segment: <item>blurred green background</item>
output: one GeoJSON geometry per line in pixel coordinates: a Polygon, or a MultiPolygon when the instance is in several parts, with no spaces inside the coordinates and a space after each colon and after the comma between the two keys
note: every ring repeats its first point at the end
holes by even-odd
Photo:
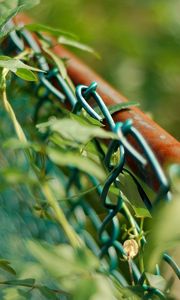
{"type": "Polygon", "coordinates": [[[106,79],[131,100],[137,101],[141,104],[141,108],[147,112],[151,112],[152,116],[158,123],[172,134],[178,138],[180,137],[179,128],[179,119],[180,111],[179,107],[180,91],[180,0],[123,0],[47,0],[42,0],[41,4],[30,13],[37,21],[73,32],[78,35],[81,41],[95,48],[100,54],[103,59],[99,60],[88,54],[78,51],[78,55],[81,57],[106,79]]]}

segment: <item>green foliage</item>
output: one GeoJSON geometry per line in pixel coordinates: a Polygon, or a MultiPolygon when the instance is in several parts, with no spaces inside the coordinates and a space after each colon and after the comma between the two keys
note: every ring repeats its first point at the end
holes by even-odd
{"type": "MultiPolygon", "coordinates": [[[[142,188],[135,176],[130,176],[126,170],[119,178],[119,184],[110,188],[110,197],[115,198],[121,196],[123,200],[122,206],[127,217],[128,223],[120,216],[122,236],[118,239],[122,244],[127,240],[133,240],[137,247],[138,255],[129,260],[126,253],[118,261],[119,267],[128,283],[121,284],[109,269],[107,257],[101,260],[97,254],[97,229],[91,228],[91,217],[97,223],[104,219],[105,209],[99,201],[99,196],[96,191],[107,178],[102,158],[96,146],[97,140],[102,150],[107,151],[107,147],[105,143],[106,139],[117,139],[116,135],[103,129],[103,125],[83,112],[77,116],[70,113],[51,95],[47,107],[45,102],[38,117],[38,124],[33,123],[33,110],[37,103],[37,97],[33,95],[31,87],[27,81],[35,81],[34,86],[40,82],[34,72],[42,72],[38,68],[30,66],[35,53],[23,51],[20,55],[14,57],[0,56],[1,85],[2,105],[0,109],[1,120],[0,137],[2,146],[0,150],[0,214],[1,220],[0,237],[1,241],[0,254],[0,284],[2,288],[0,292],[0,298],[6,300],[15,299],[41,299],[106,300],[113,299],[140,300],[147,296],[143,286],[134,279],[132,271],[132,263],[136,263],[140,269],[145,286],[164,292],[165,296],[169,297],[169,282],[162,276],[154,274],[155,265],[160,263],[163,252],[179,242],[179,231],[177,211],[179,211],[178,188],[174,188],[174,200],[170,203],[164,204],[154,213],[150,214],[142,199],[147,201],[148,196],[142,188]],[[91,204],[93,209],[85,213],[78,203],[91,204]],[[70,189],[69,182],[73,173],[74,184],[70,189]],[[92,187],[92,175],[97,181],[92,187]],[[147,234],[147,242],[144,246],[143,240],[147,234]],[[18,76],[9,76],[11,72],[18,76]],[[93,215],[94,208],[98,215],[93,215]]],[[[60,42],[94,53],[92,49],[77,42],[71,34],[40,24],[26,25],[28,29],[39,33],[44,51],[52,64],[56,64],[62,76],[74,92],[74,88],[69,80],[64,60],[56,56],[51,50],[51,44],[42,38],[42,32],[48,32],[59,37],[60,42]]],[[[8,19],[21,10],[35,5],[39,1],[14,1],[5,3],[1,1],[0,6],[4,13],[1,23],[2,35],[4,34],[3,26],[8,19]]],[[[109,107],[111,114],[137,104],[132,102],[109,107]]],[[[175,167],[170,170],[173,182],[178,181],[175,167]]],[[[119,153],[112,158],[112,163],[115,167],[119,161],[119,153]]],[[[111,234],[111,229],[108,228],[106,234],[111,234]]]]}
{"type": "Polygon", "coordinates": [[[146,272],[146,276],[147,280],[151,287],[156,288],[162,291],[164,291],[165,290],[167,286],[167,282],[166,281],[162,276],[158,275],[154,275],[146,272]]]}
{"type": "Polygon", "coordinates": [[[5,56],[0,56],[0,68],[4,68],[14,73],[19,77],[27,81],[37,81],[37,76],[31,71],[41,72],[43,72],[42,71],[36,68],[27,65],[20,60],[16,58],[16,59],[5,56]]]}
{"type": "Polygon", "coordinates": [[[97,57],[99,58],[99,54],[91,47],[81,43],[75,40],[68,38],[64,36],[61,36],[58,38],[58,42],[61,44],[77,48],[82,50],[93,54],[97,57]]]}
{"type": "Polygon", "coordinates": [[[59,71],[63,78],[64,79],[68,79],[68,76],[66,68],[64,63],[63,60],[50,50],[50,48],[49,48],[47,43],[45,43],[42,39],[41,41],[42,47],[45,52],[51,57],[54,63],[56,63],[56,67],[57,66],[59,71]]]}
{"type": "Polygon", "coordinates": [[[142,200],[143,197],[147,197],[146,194],[144,194],[142,190],[139,192],[138,188],[140,188],[140,184],[139,186],[138,181],[137,182],[133,182],[132,177],[128,174],[124,175],[120,175],[120,188],[128,200],[131,206],[134,211],[137,218],[151,218],[151,214],[148,209],[147,209],[145,204],[142,200]]]}
{"type": "Polygon", "coordinates": [[[82,144],[84,144],[91,140],[91,139],[96,137],[104,139],[116,138],[117,136],[114,134],[110,132],[106,131],[98,126],[93,125],[88,123],[87,121],[85,124],[81,118],[77,119],[66,118],[60,119],[59,120],[52,118],[54,119],[50,119],[47,123],[40,124],[36,126],[41,130],[45,128],[46,128],[50,129],[52,133],[55,132],[57,133],[65,140],[82,144]],[[77,132],[79,133],[77,137],[77,132]]]}
{"type": "Polygon", "coordinates": [[[179,194],[174,194],[173,198],[171,203],[167,203],[159,206],[154,214],[152,219],[148,227],[152,229],[148,237],[148,243],[147,243],[145,255],[147,263],[147,270],[153,271],[155,265],[161,258],[163,254],[164,250],[169,250],[178,245],[180,240],[180,236],[179,217],[177,213],[179,211],[180,207],[179,194]]]}
{"type": "MultiPolygon", "coordinates": [[[[109,111],[111,115],[117,112],[120,112],[121,110],[125,110],[132,106],[138,106],[139,104],[135,102],[131,101],[126,102],[128,103],[125,102],[114,105],[112,105],[108,106],[109,111]]],[[[103,118],[102,114],[98,106],[96,109],[95,107],[95,111],[103,118]]]]}
{"type": "Polygon", "coordinates": [[[4,259],[0,259],[0,268],[3,269],[8,272],[14,275],[16,274],[15,270],[10,266],[10,262],[4,259]]]}
{"type": "MultiPolygon", "coordinates": [[[[29,24],[24,26],[31,31],[36,32],[44,32],[49,33],[54,36],[57,37],[57,41],[61,44],[82,50],[86,52],[88,52],[94,55],[98,58],[100,58],[99,54],[91,47],[86,45],[82,43],[77,40],[77,36],[73,34],[63,30],[59,29],[55,29],[49,26],[44,25],[40,24],[29,24]]],[[[52,53],[49,52],[50,55],[53,56],[53,59],[57,60],[56,56],[51,52],[52,53]]]]}
{"type": "Polygon", "coordinates": [[[179,0],[161,0],[141,1],[93,0],[89,1],[83,0],[70,1],[64,0],[43,0],[41,4],[30,14],[38,21],[58,28],[60,26],[78,35],[80,39],[90,45],[98,51],[102,58],[99,62],[92,57],[78,51],[78,55],[80,56],[109,82],[119,90],[128,98],[141,104],[141,109],[151,113],[151,115],[163,128],[180,139],[179,122],[179,111],[177,108],[179,104],[180,92],[179,78],[180,76],[180,62],[179,58],[180,46],[179,39],[180,29],[179,14],[179,0]]]}
{"type": "Polygon", "coordinates": [[[0,9],[1,7],[0,14],[0,25],[1,37],[2,35],[2,31],[4,31],[4,26],[9,20],[20,12],[31,8],[36,5],[39,4],[40,0],[2,0],[0,4],[0,9]]]}
{"type": "Polygon", "coordinates": [[[42,24],[30,23],[32,24],[29,24],[25,25],[25,28],[31,31],[36,32],[44,32],[49,33],[57,37],[61,36],[62,35],[69,36],[73,38],[76,38],[76,36],[69,32],[59,29],[55,28],[42,24]]]}
{"type": "Polygon", "coordinates": [[[70,166],[75,167],[82,171],[86,172],[97,177],[97,178],[101,180],[105,179],[105,175],[102,169],[95,163],[93,161],[78,154],[75,154],[74,151],[70,152],[64,152],[57,149],[52,148],[48,148],[47,151],[47,153],[50,159],[56,164],[60,166],[70,166]]]}

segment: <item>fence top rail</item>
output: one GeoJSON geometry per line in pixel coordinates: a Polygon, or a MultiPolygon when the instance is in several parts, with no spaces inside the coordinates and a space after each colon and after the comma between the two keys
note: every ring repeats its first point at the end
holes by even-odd
{"type": "MultiPolygon", "coordinates": [[[[123,121],[130,118],[134,121],[133,122],[134,127],[138,129],[139,131],[144,137],[155,153],[158,159],[162,166],[164,166],[169,163],[180,163],[180,143],[172,136],[162,128],[143,112],[139,108],[135,107],[131,107],[127,110],[123,110],[119,112],[113,113],[114,122],[123,121]]],[[[103,99],[107,106],[129,101],[123,95],[108,83],[99,75],[94,71],[85,63],[74,55],[73,53],[57,43],[53,48],[54,53],[59,56],[68,58],[67,69],[69,75],[75,85],[81,84],[85,85],[89,85],[92,81],[96,81],[98,85],[97,91],[103,99]]],[[[134,164],[130,157],[127,160],[131,168],[151,186],[156,187],[157,185],[156,181],[154,181],[151,170],[148,168],[143,170],[138,168],[138,166],[134,164]]],[[[21,23],[27,24],[33,21],[27,16],[23,14],[19,14],[15,19],[16,24],[21,23]]],[[[130,143],[131,143],[136,147],[134,140],[130,139],[130,143]]]]}

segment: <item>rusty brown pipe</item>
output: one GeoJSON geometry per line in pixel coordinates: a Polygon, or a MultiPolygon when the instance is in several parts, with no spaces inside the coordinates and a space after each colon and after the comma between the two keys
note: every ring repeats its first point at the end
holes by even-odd
{"type": "MultiPolygon", "coordinates": [[[[153,150],[162,166],[168,163],[180,163],[180,143],[172,136],[157,124],[137,107],[132,107],[127,110],[120,111],[115,113],[113,117],[115,121],[124,121],[131,118],[135,127],[139,130],[153,150]]],[[[107,106],[128,101],[125,97],[120,94],[120,92],[115,89],[88,66],[68,50],[61,46],[56,44],[53,48],[54,53],[61,57],[65,57],[68,58],[68,62],[67,67],[68,73],[75,85],[81,84],[88,85],[93,81],[96,81],[98,84],[98,88],[97,90],[103,99],[107,106]]],[[[24,15],[20,15],[16,17],[16,23],[29,23],[30,19],[24,15]]],[[[146,174],[141,174],[141,176],[146,177],[146,180],[151,177],[146,174]]],[[[131,160],[131,168],[133,163],[131,160]]]]}
{"type": "MultiPolygon", "coordinates": [[[[134,126],[139,130],[149,143],[156,154],[159,160],[163,164],[169,161],[174,162],[180,162],[180,143],[152,120],[144,113],[139,109],[135,107],[131,107],[130,109],[115,113],[113,116],[115,121],[124,121],[129,118],[132,118],[134,126]]],[[[123,102],[129,101],[117,91],[109,84],[98,75],[90,68],[84,63],[74,55],[66,49],[58,45],[54,46],[54,51],[57,55],[69,58],[68,67],[68,73],[75,85],[80,84],[89,85],[92,81],[96,81],[98,84],[98,91],[104,101],[108,105],[112,105],[123,102]]]]}

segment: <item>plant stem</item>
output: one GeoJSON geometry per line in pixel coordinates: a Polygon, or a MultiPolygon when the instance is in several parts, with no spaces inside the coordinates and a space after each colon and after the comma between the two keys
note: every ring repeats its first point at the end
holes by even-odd
{"type": "Polygon", "coordinates": [[[43,193],[46,198],[47,201],[52,208],[54,212],[56,219],[61,225],[71,244],[74,248],[77,248],[83,245],[83,243],[78,236],[71,226],[68,222],[65,216],[56,199],[55,199],[51,190],[47,183],[43,184],[42,183],[41,188],[43,193]]]}
{"type": "MultiPolygon", "coordinates": [[[[63,211],[60,207],[57,200],[55,199],[53,194],[49,186],[46,181],[46,183],[40,185],[42,192],[44,195],[47,201],[52,208],[56,217],[56,219],[58,222],[62,227],[68,238],[70,243],[71,243],[72,247],[76,248],[82,246],[83,243],[78,236],[72,227],[68,222],[65,216],[63,211]]],[[[9,116],[13,124],[16,134],[18,138],[21,142],[26,143],[28,142],[23,130],[17,119],[12,107],[9,102],[7,98],[6,87],[6,78],[9,71],[8,69],[4,68],[2,72],[1,90],[2,92],[3,102],[5,109],[9,116]]],[[[34,163],[33,158],[30,151],[25,151],[27,159],[28,159],[30,165],[36,176],[39,183],[41,182],[38,170],[34,167],[34,163]]]]}
{"type": "Polygon", "coordinates": [[[144,222],[144,217],[142,217],[141,219],[140,226],[140,230],[142,234],[144,222]]]}
{"type": "Polygon", "coordinates": [[[133,274],[132,267],[131,263],[132,263],[130,258],[128,258],[128,263],[130,276],[132,285],[133,287],[135,284],[133,274]]]}
{"type": "MultiPolygon", "coordinates": [[[[139,239],[138,242],[140,249],[138,257],[139,255],[139,265],[141,273],[145,272],[144,271],[144,261],[143,256],[141,243],[141,239],[139,239]]],[[[142,216],[140,224],[140,233],[139,236],[140,234],[140,238],[143,232],[144,219],[142,216]]]]}
{"type": "Polygon", "coordinates": [[[12,122],[19,140],[24,143],[28,142],[27,141],[26,137],[20,125],[12,108],[12,107],[8,101],[7,97],[6,88],[6,77],[9,71],[8,69],[4,68],[2,72],[2,79],[1,86],[3,102],[5,109],[7,112],[12,122]]]}
{"type": "Polygon", "coordinates": [[[125,203],[123,203],[123,208],[126,214],[128,220],[132,227],[134,234],[135,237],[138,243],[139,249],[138,258],[139,256],[139,264],[140,272],[143,273],[144,271],[144,262],[142,252],[142,250],[140,238],[141,235],[143,230],[144,218],[141,218],[140,231],[139,233],[136,227],[136,224],[132,215],[131,214],[130,210],[129,209],[125,203]]]}
{"type": "Polygon", "coordinates": [[[139,236],[138,229],[137,231],[136,224],[132,215],[128,207],[125,202],[123,202],[122,207],[124,211],[126,214],[128,220],[133,230],[135,236],[138,241],[139,236]]]}

